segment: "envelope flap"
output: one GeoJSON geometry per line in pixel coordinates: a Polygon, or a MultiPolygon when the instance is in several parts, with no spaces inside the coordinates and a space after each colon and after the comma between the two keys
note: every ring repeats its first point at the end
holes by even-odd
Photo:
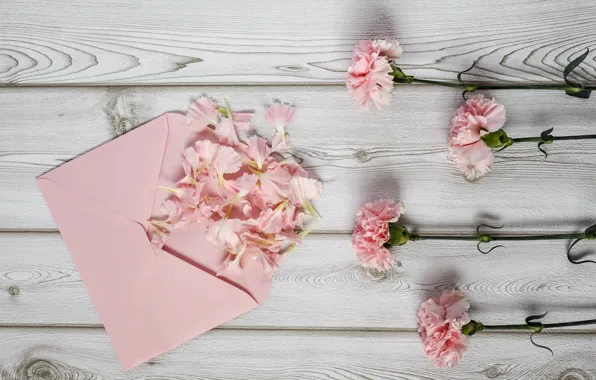
{"type": "Polygon", "coordinates": [[[150,217],[169,129],[167,115],[163,115],[151,121],[74,159],[43,175],[38,178],[50,180],[107,208],[131,219],[142,223],[150,217]]]}

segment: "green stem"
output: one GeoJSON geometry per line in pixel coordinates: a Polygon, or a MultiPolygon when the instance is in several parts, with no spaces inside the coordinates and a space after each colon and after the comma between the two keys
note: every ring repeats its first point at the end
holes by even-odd
{"type": "MultiPolygon", "coordinates": [[[[562,140],[560,141],[567,140],[577,140],[596,139],[596,135],[575,135],[573,136],[553,136],[553,141],[562,140]]],[[[521,138],[511,138],[512,143],[533,142],[544,142],[544,140],[540,137],[525,137],[521,138]]]]}
{"type": "MultiPolygon", "coordinates": [[[[435,85],[446,87],[457,88],[468,91],[473,92],[477,90],[522,90],[526,89],[531,90],[551,90],[576,91],[577,87],[570,86],[566,84],[531,84],[523,85],[515,84],[511,85],[503,84],[483,84],[447,82],[435,80],[422,79],[414,77],[408,77],[411,78],[408,82],[404,82],[404,81],[394,77],[394,82],[402,84],[412,82],[435,85]]],[[[583,86],[584,89],[596,89],[596,86],[583,86]]]]}
{"type": "Polygon", "coordinates": [[[455,240],[478,241],[484,242],[497,241],[520,241],[543,240],[556,240],[571,239],[586,238],[586,233],[574,233],[572,234],[560,234],[546,235],[524,236],[520,235],[504,236],[496,235],[498,236],[492,236],[487,234],[471,236],[436,235],[425,235],[411,234],[409,238],[410,241],[425,240],[455,240]]]}
{"type": "Polygon", "coordinates": [[[596,324],[596,319],[591,319],[589,320],[582,320],[578,321],[544,324],[540,322],[534,321],[523,324],[499,325],[485,325],[479,322],[473,320],[462,326],[461,330],[464,335],[470,336],[486,330],[528,330],[538,334],[544,330],[542,329],[551,328],[558,328],[565,327],[582,326],[596,324]]]}

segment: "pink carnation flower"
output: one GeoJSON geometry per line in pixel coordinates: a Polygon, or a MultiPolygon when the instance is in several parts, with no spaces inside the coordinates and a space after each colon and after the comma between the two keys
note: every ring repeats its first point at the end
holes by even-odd
{"type": "Polygon", "coordinates": [[[486,98],[481,94],[476,94],[467,100],[465,104],[457,109],[453,118],[450,131],[449,152],[449,158],[468,181],[475,181],[490,171],[494,158],[492,150],[480,137],[484,134],[497,131],[502,128],[505,122],[505,107],[492,99],[486,98]]]}
{"type": "Polygon", "coordinates": [[[375,269],[380,270],[390,270],[395,263],[395,259],[389,250],[382,246],[380,247],[367,249],[363,249],[357,248],[356,255],[360,262],[363,267],[375,269]]]}
{"type": "Polygon", "coordinates": [[[390,59],[398,58],[403,51],[396,40],[362,40],[356,47],[353,54],[353,61],[348,70],[346,85],[350,94],[358,103],[363,108],[368,109],[372,103],[379,110],[384,106],[388,104],[391,98],[391,91],[393,87],[393,79],[391,75],[392,68],[390,64],[390,59]]]}
{"type": "Polygon", "coordinates": [[[467,348],[467,337],[462,333],[460,329],[451,324],[446,324],[438,328],[423,341],[425,354],[439,367],[454,367],[458,365],[462,358],[464,353],[467,348]]]}
{"type": "Polygon", "coordinates": [[[418,330],[424,345],[425,354],[439,367],[452,367],[457,365],[461,359],[467,346],[467,338],[461,331],[462,326],[470,321],[468,313],[469,303],[462,293],[454,290],[447,290],[439,297],[429,299],[422,304],[418,312],[418,330]]]}
{"type": "MultiPolygon", "coordinates": [[[[401,202],[395,203],[391,200],[380,200],[375,202],[364,204],[356,215],[356,219],[352,239],[352,244],[357,253],[357,257],[359,258],[363,265],[370,267],[371,263],[368,258],[373,254],[381,257],[386,256],[386,252],[378,252],[389,239],[389,222],[396,222],[404,209],[401,202]]],[[[374,263],[379,260],[373,260],[374,263]]],[[[380,267],[377,269],[385,269],[380,267]]]]}

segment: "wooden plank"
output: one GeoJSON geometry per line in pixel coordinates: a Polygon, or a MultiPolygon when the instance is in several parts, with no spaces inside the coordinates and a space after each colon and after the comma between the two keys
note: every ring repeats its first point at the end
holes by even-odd
{"type": "MultiPolygon", "coordinates": [[[[349,235],[313,235],[305,239],[305,244],[289,256],[275,276],[269,297],[262,306],[228,323],[225,328],[277,328],[412,329],[416,328],[416,311],[423,300],[441,293],[443,289],[457,287],[469,297],[473,306],[471,312],[474,319],[489,324],[522,323],[526,316],[549,311],[548,322],[588,319],[596,317],[594,309],[596,286],[593,281],[594,265],[571,265],[565,258],[566,243],[562,242],[510,243],[507,248],[484,256],[477,252],[473,242],[415,242],[393,250],[400,264],[393,272],[381,273],[359,267],[352,249],[349,235]]],[[[57,233],[34,233],[18,234],[2,233],[0,240],[0,325],[58,325],[99,326],[100,322],[78,273],[72,262],[63,242],[57,233]]]]}
{"type": "MultiPolygon", "coordinates": [[[[456,73],[466,69],[477,59],[478,63],[470,78],[511,82],[561,82],[562,71],[571,58],[587,48],[595,48],[596,32],[592,26],[596,20],[596,4],[579,0],[523,1],[499,0],[490,3],[467,1],[438,3],[432,0],[409,2],[386,2],[381,5],[375,0],[332,0],[323,4],[315,0],[298,2],[266,0],[256,3],[234,0],[207,4],[190,0],[172,2],[167,5],[136,0],[108,0],[97,2],[66,0],[58,4],[37,0],[17,0],[0,3],[0,83],[6,85],[121,84],[298,83],[343,83],[353,47],[358,40],[368,37],[397,37],[407,50],[399,64],[411,74],[423,77],[455,80],[456,73]]],[[[593,82],[596,68],[595,53],[591,53],[577,73],[581,79],[593,82]]]]}
{"type": "MultiPolygon", "coordinates": [[[[496,218],[512,229],[569,230],[585,227],[596,219],[596,203],[592,202],[596,180],[593,170],[596,159],[596,144],[592,141],[556,143],[547,147],[550,156],[545,160],[534,144],[520,144],[498,154],[493,173],[477,183],[467,183],[454,169],[446,156],[447,131],[453,111],[461,101],[460,92],[426,87],[397,90],[392,104],[381,113],[368,113],[358,109],[342,88],[336,87],[204,87],[199,89],[167,87],[123,88],[23,88],[0,93],[0,111],[4,136],[0,144],[0,204],[4,217],[0,219],[0,230],[55,230],[55,225],[39,192],[34,184],[34,177],[164,112],[186,109],[190,100],[202,92],[218,98],[229,97],[235,109],[256,109],[256,131],[270,138],[273,130],[263,120],[264,105],[275,99],[289,101],[297,106],[297,119],[290,129],[294,148],[293,153],[313,175],[325,182],[325,193],[317,206],[324,219],[317,231],[351,231],[355,211],[366,201],[386,197],[404,200],[407,208],[405,221],[424,230],[435,229],[472,231],[478,222],[496,218]]],[[[561,93],[501,91],[493,94],[507,106],[509,134],[515,137],[534,136],[551,126],[558,135],[594,133],[591,102],[567,97],[561,93]]]]}
{"type": "Polygon", "coordinates": [[[596,343],[596,336],[576,334],[567,335],[546,333],[534,339],[554,349],[554,358],[547,351],[532,346],[526,334],[485,334],[472,337],[470,346],[460,366],[452,369],[435,368],[424,356],[418,336],[412,332],[393,333],[381,332],[317,332],[295,331],[228,331],[218,330],[208,333],[127,372],[123,371],[103,329],[41,329],[1,328],[0,333],[0,375],[4,380],[31,379],[39,378],[61,380],[76,378],[97,378],[106,380],[164,378],[207,380],[234,379],[383,379],[467,379],[539,380],[546,379],[569,380],[588,380],[596,376],[596,366],[593,359],[593,348],[596,343]]]}

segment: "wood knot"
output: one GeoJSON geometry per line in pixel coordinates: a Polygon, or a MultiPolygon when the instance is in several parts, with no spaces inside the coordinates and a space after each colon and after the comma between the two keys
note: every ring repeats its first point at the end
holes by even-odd
{"type": "Polygon", "coordinates": [[[355,157],[361,162],[366,162],[369,158],[368,159],[368,154],[363,150],[358,150],[360,151],[356,152],[355,157]]]}
{"type": "Polygon", "coordinates": [[[496,378],[504,373],[498,366],[492,366],[488,368],[484,371],[484,372],[487,378],[493,379],[496,378]]]}
{"type": "Polygon", "coordinates": [[[20,294],[20,288],[18,286],[14,285],[8,288],[8,293],[12,296],[16,296],[20,294]]]}
{"type": "Polygon", "coordinates": [[[301,72],[308,71],[309,69],[305,67],[292,65],[284,65],[280,66],[277,66],[277,69],[284,71],[291,72],[301,72]]]}
{"type": "Polygon", "coordinates": [[[588,373],[581,369],[574,368],[570,368],[562,372],[556,379],[559,380],[593,380],[593,377],[588,374],[588,373]]]}
{"type": "Polygon", "coordinates": [[[36,359],[27,364],[24,370],[25,378],[33,380],[58,380],[66,377],[61,376],[61,370],[53,364],[45,360],[41,359],[36,359]]]}

